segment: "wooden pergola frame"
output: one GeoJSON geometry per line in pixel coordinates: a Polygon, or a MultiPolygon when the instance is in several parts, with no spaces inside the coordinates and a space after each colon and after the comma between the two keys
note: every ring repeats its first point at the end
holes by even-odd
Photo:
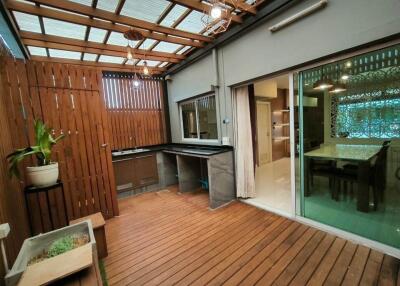
{"type": "MultiPolygon", "coordinates": [[[[61,1],[55,0],[26,0],[32,3],[14,0],[2,0],[9,13],[11,20],[17,29],[22,42],[25,47],[32,46],[46,49],[47,57],[32,56],[32,58],[53,61],[61,60],[50,57],[49,49],[56,49],[77,52],[81,52],[81,61],[64,59],[61,61],[89,65],[97,64],[114,68],[120,67],[125,70],[130,69],[139,73],[141,67],[137,65],[140,60],[159,61],[158,65],[152,68],[153,73],[160,73],[183,60],[194,50],[206,46],[216,38],[205,34],[205,30],[195,33],[184,31],[177,28],[192,11],[209,12],[210,6],[199,0],[168,0],[170,3],[155,22],[151,22],[127,16],[120,14],[127,0],[119,0],[114,12],[107,11],[97,8],[97,0],[91,0],[93,5],[89,6],[66,0],[61,1]],[[108,40],[112,32],[124,33],[130,28],[139,30],[144,35],[144,40],[139,41],[132,50],[137,61],[129,65],[126,58],[122,64],[100,63],[99,59],[101,55],[120,57],[126,57],[126,47],[108,44],[108,40]],[[84,39],[80,40],[59,36],[50,35],[45,33],[43,18],[48,18],[85,26],[86,30],[84,39]],[[38,16],[41,29],[41,33],[20,30],[12,11],[38,16]],[[174,22],[170,27],[162,26],[161,23],[177,4],[187,8],[174,22]],[[106,34],[102,43],[88,41],[91,27],[106,30],[106,34]],[[161,41],[182,46],[173,52],[162,52],[153,50],[161,41]],[[84,53],[96,54],[97,56],[94,62],[83,61],[84,53]],[[145,39],[153,39],[154,43],[146,49],[140,48],[145,39]]],[[[230,0],[225,3],[231,7],[232,20],[233,24],[241,24],[245,15],[253,15],[257,14],[257,8],[264,0],[255,1],[254,5],[250,5],[244,0],[230,0]]]]}

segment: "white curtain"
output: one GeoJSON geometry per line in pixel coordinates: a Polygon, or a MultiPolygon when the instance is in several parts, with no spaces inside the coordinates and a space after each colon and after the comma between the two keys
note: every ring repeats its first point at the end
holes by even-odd
{"type": "Polygon", "coordinates": [[[248,89],[247,85],[242,87],[236,88],[233,96],[234,124],[234,140],[235,154],[236,176],[236,185],[237,197],[246,198],[255,197],[255,183],[254,172],[253,155],[252,136],[251,127],[250,110],[248,89]]]}

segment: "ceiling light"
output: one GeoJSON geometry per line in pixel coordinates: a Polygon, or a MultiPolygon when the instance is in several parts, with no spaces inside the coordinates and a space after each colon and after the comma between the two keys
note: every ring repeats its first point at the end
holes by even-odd
{"type": "Polygon", "coordinates": [[[144,61],[144,65],[143,70],[144,75],[149,75],[149,70],[147,65],[147,61],[144,61]]]}
{"type": "Polygon", "coordinates": [[[127,53],[127,58],[128,60],[132,60],[133,58],[133,56],[132,51],[130,46],[128,44],[127,53]]]}
{"type": "Polygon", "coordinates": [[[313,85],[313,89],[316,90],[325,90],[330,88],[333,87],[333,82],[331,80],[324,77],[322,77],[322,78],[316,81],[313,85]]]}
{"type": "Polygon", "coordinates": [[[140,82],[138,77],[136,73],[134,75],[133,82],[134,88],[138,88],[140,86],[140,82]]]}
{"type": "Polygon", "coordinates": [[[211,9],[210,13],[211,17],[215,20],[221,18],[222,14],[222,8],[221,8],[219,3],[217,2],[215,3],[214,3],[211,9]]]}
{"type": "Polygon", "coordinates": [[[347,61],[349,62],[346,62],[345,66],[348,68],[350,68],[352,65],[351,61],[347,61]]]}
{"type": "Polygon", "coordinates": [[[329,90],[329,93],[338,93],[343,92],[347,90],[345,85],[341,83],[337,83],[339,84],[335,84],[333,88],[329,90]]]}

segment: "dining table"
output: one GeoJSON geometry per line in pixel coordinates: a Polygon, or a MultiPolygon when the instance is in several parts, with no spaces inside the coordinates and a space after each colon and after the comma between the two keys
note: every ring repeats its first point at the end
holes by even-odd
{"type": "MultiPolygon", "coordinates": [[[[370,171],[372,162],[382,148],[382,145],[340,144],[327,144],[321,146],[317,149],[304,153],[305,179],[309,179],[308,173],[310,169],[310,159],[329,160],[338,162],[341,161],[347,162],[358,165],[357,172],[357,210],[363,212],[369,212],[369,197],[370,175],[370,171]]],[[[308,182],[305,183],[305,188],[309,188],[308,182]]],[[[309,190],[305,190],[305,194],[309,194],[309,190]]]]}

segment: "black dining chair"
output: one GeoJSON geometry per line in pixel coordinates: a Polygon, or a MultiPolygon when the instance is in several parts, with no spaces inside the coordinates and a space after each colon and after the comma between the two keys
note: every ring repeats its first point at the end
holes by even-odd
{"type": "MultiPolygon", "coordinates": [[[[387,154],[388,149],[390,146],[390,141],[385,141],[382,147],[378,153],[374,165],[370,169],[370,175],[368,176],[370,179],[369,184],[372,188],[373,192],[374,210],[377,210],[378,205],[378,201],[383,202],[384,196],[384,192],[386,188],[386,176],[387,154]]],[[[358,166],[354,165],[357,167],[343,167],[343,169],[336,169],[336,183],[335,189],[338,193],[342,193],[342,189],[341,187],[343,182],[343,194],[344,193],[346,196],[347,192],[348,183],[350,186],[350,190],[353,194],[353,185],[358,183],[358,166]]]]}
{"type": "Polygon", "coordinates": [[[310,182],[309,189],[314,186],[314,177],[323,177],[328,178],[329,182],[329,187],[331,192],[332,198],[336,199],[336,197],[334,193],[332,188],[333,188],[335,182],[336,168],[336,161],[331,160],[317,159],[313,159],[308,159],[310,160],[309,167],[309,184],[310,182]]]}

